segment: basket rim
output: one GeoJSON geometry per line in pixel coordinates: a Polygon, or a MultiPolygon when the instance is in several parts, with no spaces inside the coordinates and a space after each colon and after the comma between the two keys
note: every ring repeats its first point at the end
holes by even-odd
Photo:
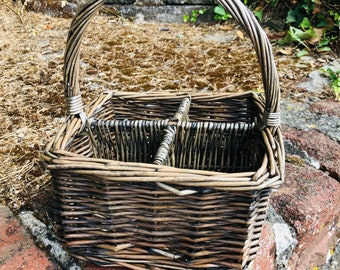
{"type": "Polygon", "coordinates": [[[251,171],[232,173],[201,170],[171,167],[170,166],[139,162],[127,162],[90,157],[83,156],[69,151],[55,149],[51,149],[48,157],[45,152],[42,157],[48,162],[47,167],[51,172],[60,170],[67,171],[77,174],[91,176],[95,178],[99,181],[105,181],[153,183],[161,182],[186,186],[207,187],[223,190],[258,190],[272,187],[276,187],[283,182],[280,173],[272,175],[266,170],[268,159],[267,155],[265,154],[262,162],[262,166],[256,171],[251,171]],[[119,178],[119,171],[124,171],[124,179],[119,178]]]}

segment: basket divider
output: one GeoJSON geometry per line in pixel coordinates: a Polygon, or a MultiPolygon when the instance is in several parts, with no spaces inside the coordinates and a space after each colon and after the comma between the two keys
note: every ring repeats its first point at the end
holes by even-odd
{"type": "Polygon", "coordinates": [[[190,96],[183,99],[174,117],[169,122],[169,124],[166,130],[162,141],[156,153],[153,163],[159,165],[164,165],[169,157],[169,151],[172,145],[176,135],[177,127],[178,123],[182,122],[186,122],[189,121],[188,114],[190,107],[191,102],[191,98],[190,96]]]}

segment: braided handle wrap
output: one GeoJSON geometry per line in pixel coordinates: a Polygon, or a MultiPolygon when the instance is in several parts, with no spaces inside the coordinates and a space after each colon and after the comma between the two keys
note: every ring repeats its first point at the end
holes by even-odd
{"type": "MultiPolygon", "coordinates": [[[[262,119],[259,120],[258,127],[261,130],[268,126],[278,126],[280,113],[279,109],[280,91],[278,76],[270,43],[264,31],[261,27],[252,13],[240,0],[217,0],[235,19],[240,24],[251,40],[255,49],[259,63],[261,67],[261,72],[265,95],[265,108],[262,119]]],[[[64,60],[64,86],[65,96],[67,100],[67,111],[69,115],[84,114],[82,104],[79,100],[80,95],[79,84],[79,59],[80,47],[84,32],[91,20],[97,13],[106,0],[95,0],[84,5],[79,11],[72,21],[68,35],[64,60]]]]}

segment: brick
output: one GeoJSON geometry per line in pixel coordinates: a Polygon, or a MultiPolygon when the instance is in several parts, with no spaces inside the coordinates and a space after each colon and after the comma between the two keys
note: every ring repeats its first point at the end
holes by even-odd
{"type": "Polygon", "coordinates": [[[310,105],[310,111],[320,114],[334,115],[340,117],[340,103],[336,101],[333,99],[328,99],[326,100],[322,100],[315,102],[310,105]]]}
{"type": "Polygon", "coordinates": [[[288,163],[286,166],[286,177],[285,181],[278,191],[272,195],[271,202],[275,210],[279,214],[296,230],[297,238],[299,242],[295,252],[299,259],[293,258],[294,263],[307,269],[325,259],[327,251],[333,245],[340,233],[340,226],[338,219],[340,212],[340,183],[325,173],[308,166],[297,166],[288,163]]]}
{"type": "Polygon", "coordinates": [[[299,248],[300,252],[295,253],[292,257],[288,265],[293,269],[298,270],[313,269],[317,268],[321,270],[326,261],[325,256],[329,250],[334,248],[337,240],[340,236],[340,225],[337,220],[331,224],[321,228],[321,230],[312,241],[301,243],[299,248]]]}
{"type": "Polygon", "coordinates": [[[332,140],[323,134],[315,130],[304,131],[285,126],[283,129],[283,134],[285,138],[293,142],[294,145],[301,150],[306,152],[310,156],[319,161],[322,170],[329,172],[330,176],[340,181],[340,144],[332,140]]]}
{"type": "Polygon", "coordinates": [[[259,244],[260,248],[257,253],[255,260],[254,258],[253,270],[274,270],[275,268],[275,241],[273,232],[271,226],[267,223],[265,223],[262,231],[259,244]]]}
{"type": "Polygon", "coordinates": [[[60,269],[51,262],[44,252],[36,247],[32,238],[25,230],[17,218],[13,216],[12,212],[6,206],[0,206],[0,270],[22,269],[29,270],[49,270],[60,269]]]}

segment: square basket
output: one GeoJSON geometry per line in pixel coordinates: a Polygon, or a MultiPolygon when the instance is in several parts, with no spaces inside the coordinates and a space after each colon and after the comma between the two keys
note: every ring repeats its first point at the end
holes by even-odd
{"type": "Polygon", "coordinates": [[[140,93],[105,92],[83,109],[78,80],[79,50],[83,33],[91,19],[103,4],[105,0],[96,0],[85,5],[74,19],[69,32],[65,55],[64,80],[68,119],[48,146],[42,157],[51,173],[55,196],[55,228],[59,239],[71,255],[103,266],[122,267],[133,269],[241,269],[250,265],[256,256],[262,227],[265,220],[270,193],[283,182],[284,152],[279,121],[279,88],[277,75],[269,41],[250,11],[239,0],[223,0],[219,1],[233,16],[246,31],[253,43],[260,63],[265,91],[265,99],[253,93],[211,95],[199,93],[181,94],[151,92],[146,94],[140,93]]]}

